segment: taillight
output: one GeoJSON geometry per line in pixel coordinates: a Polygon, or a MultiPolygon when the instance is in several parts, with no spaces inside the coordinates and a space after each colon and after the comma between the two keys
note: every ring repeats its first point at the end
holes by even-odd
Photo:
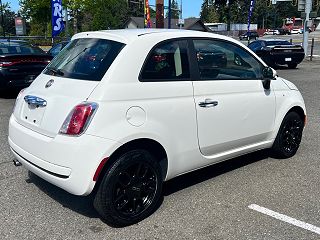
{"type": "Polygon", "coordinates": [[[10,66],[14,64],[12,61],[1,61],[0,63],[0,67],[5,67],[10,66]]]}
{"type": "Polygon", "coordinates": [[[8,67],[17,64],[22,64],[27,63],[25,64],[31,63],[35,63],[46,64],[50,63],[51,60],[44,58],[18,58],[14,59],[11,59],[7,61],[2,60],[1,62],[0,60],[0,67],[8,67]]]}
{"type": "Polygon", "coordinates": [[[59,133],[68,135],[77,136],[81,134],[85,131],[89,124],[99,104],[90,102],[84,102],[74,107],[65,120],[59,132],[59,133]]]}

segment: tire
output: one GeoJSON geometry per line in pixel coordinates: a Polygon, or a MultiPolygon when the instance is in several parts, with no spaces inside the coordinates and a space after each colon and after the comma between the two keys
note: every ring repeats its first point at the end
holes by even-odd
{"type": "Polygon", "coordinates": [[[290,63],[289,65],[288,63],[288,68],[293,69],[295,69],[296,68],[298,64],[296,63],[290,63]]]}
{"type": "Polygon", "coordinates": [[[294,112],[289,112],[284,118],[282,122],[276,138],[274,143],[272,147],[272,150],[275,155],[275,157],[282,158],[289,158],[295,155],[299,147],[301,141],[304,124],[302,119],[301,118],[298,113],[294,112]]]}
{"type": "Polygon", "coordinates": [[[111,226],[120,227],[131,225],[140,221],[152,214],[158,206],[162,193],[162,173],[161,168],[158,162],[150,153],[145,150],[132,150],[120,156],[110,167],[106,172],[99,187],[94,200],[94,207],[104,220],[111,226]]]}

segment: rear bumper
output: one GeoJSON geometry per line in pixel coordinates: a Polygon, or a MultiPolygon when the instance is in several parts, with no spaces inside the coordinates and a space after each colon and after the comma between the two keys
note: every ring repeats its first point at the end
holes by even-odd
{"type": "Polygon", "coordinates": [[[0,89],[6,89],[23,88],[28,87],[33,81],[33,79],[28,79],[30,80],[24,79],[14,79],[14,80],[7,77],[5,77],[2,75],[0,75],[0,89]]]}
{"type": "Polygon", "coordinates": [[[54,139],[35,132],[17,123],[13,116],[11,116],[9,126],[9,135],[8,139],[10,147],[14,155],[22,164],[26,168],[40,177],[72,194],[79,195],[87,195],[91,193],[95,185],[93,178],[97,168],[102,160],[106,157],[110,156],[114,150],[118,148],[121,144],[118,142],[85,134],[79,137],[72,137],[57,135],[54,139]]]}
{"type": "Polygon", "coordinates": [[[34,80],[42,71],[44,69],[44,65],[43,67],[35,69],[30,69],[26,68],[26,70],[19,72],[21,71],[14,71],[17,69],[14,69],[0,68],[0,89],[17,88],[21,88],[28,87],[34,80]]]}
{"type": "Polygon", "coordinates": [[[283,65],[286,64],[294,63],[298,64],[302,62],[305,56],[304,53],[294,54],[289,54],[275,53],[277,54],[272,54],[270,55],[271,61],[277,64],[283,65]],[[291,59],[289,62],[288,59],[291,59]]]}

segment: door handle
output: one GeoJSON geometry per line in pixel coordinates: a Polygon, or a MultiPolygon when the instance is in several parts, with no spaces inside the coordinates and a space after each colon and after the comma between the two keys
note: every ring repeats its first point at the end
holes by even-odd
{"type": "Polygon", "coordinates": [[[201,107],[207,108],[212,107],[214,107],[218,105],[218,101],[216,101],[209,99],[205,99],[205,101],[203,102],[199,102],[198,106],[199,105],[201,107]]]}

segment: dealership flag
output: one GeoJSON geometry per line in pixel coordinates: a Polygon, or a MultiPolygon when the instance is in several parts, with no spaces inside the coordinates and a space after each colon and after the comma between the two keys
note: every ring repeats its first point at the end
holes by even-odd
{"type": "Polygon", "coordinates": [[[145,13],[144,26],[145,28],[149,28],[153,27],[151,25],[150,13],[149,2],[148,0],[145,0],[145,13]]]}
{"type": "Polygon", "coordinates": [[[250,26],[251,18],[253,12],[255,1],[256,0],[251,0],[250,2],[250,6],[248,16],[248,32],[250,30],[250,26]]]}
{"type": "Polygon", "coordinates": [[[52,20],[52,38],[53,38],[60,34],[63,30],[65,26],[64,26],[62,14],[62,0],[51,0],[51,4],[52,20]]]}

